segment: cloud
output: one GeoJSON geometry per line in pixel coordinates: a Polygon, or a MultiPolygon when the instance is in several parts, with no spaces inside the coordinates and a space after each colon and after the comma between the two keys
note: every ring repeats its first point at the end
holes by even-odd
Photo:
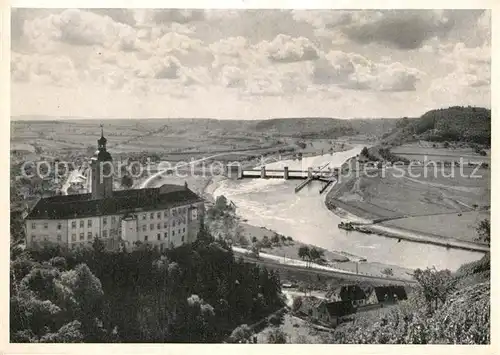
{"type": "Polygon", "coordinates": [[[150,15],[154,23],[161,24],[170,23],[174,22],[184,24],[191,22],[199,21],[203,21],[205,19],[205,15],[204,10],[178,9],[169,9],[167,10],[151,10],[150,15]]]}
{"type": "Polygon", "coordinates": [[[294,38],[290,36],[282,34],[278,34],[271,42],[263,41],[257,45],[257,49],[264,51],[269,59],[275,62],[287,63],[300,61],[313,60],[317,59],[319,57],[318,52],[318,48],[308,39],[304,37],[300,37],[294,38]]]}
{"type": "Polygon", "coordinates": [[[312,25],[317,29],[315,33],[321,36],[334,36],[341,39],[345,36],[351,40],[361,44],[377,43],[402,50],[416,49],[426,45],[426,41],[435,37],[440,39],[457,36],[464,40],[470,36],[470,28],[477,28],[482,36],[486,36],[490,27],[487,16],[480,11],[468,10],[370,10],[340,11],[336,10],[328,11],[312,11],[296,10],[293,14],[295,20],[299,22],[306,22],[312,25]]]}
{"type": "Polygon", "coordinates": [[[383,44],[387,44],[400,49],[410,49],[419,48],[425,40],[436,35],[444,35],[453,28],[454,23],[438,12],[434,11],[428,11],[410,10],[406,11],[398,10],[383,11],[359,13],[355,13],[350,24],[343,29],[344,33],[351,39],[363,44],[368,43],[375,42],[383,44]]]}
{"type": "Polygon", "coordinates": [[[375,63],[358,54],[339,51],[331,51],[318,61],[314,65],[312,74],[314,83],[321,85],[336,85],[344,88],[356,90],[393,91],[412,91],[416,90],[416,85],[423,74],[416,69],[406,67],[398,62],[389,64],[383,63],[375,63]]]}
{"type": "Polygon", "coordinates": [[[96,8],[92,9],[86,9],[86,11],[92,12],[96,14],[104,16],[108,16],[116,22],[132,26],[135,26],[137,22],[135,16],[134,11],[129,9],[125,9],[109,8],[106,9],[102,8],[96,8]]]}
{"type": "MultiPolygon", "coordinates": [[[[134,37],[134,31],[131,26],[115,22],[110,16],[102,16],[91,12],[75,9],[70,9],[43,17],[35,18],[30,21],[26,21],[24,27],[24,33],[28,40],[36,50],[44,50],[43,47],[50,46],[54,47],[54,44],[58,42],[78,46],[84,46],[99,45],[105,47],[112,47],[116,43],[122,41],[130,41],[129,39],[134,37]]],[[[121,49],[127,49],[130,44],[125,43],[121,49]]]]}
{"type": "Polygon", "coordinates": [[[11,73],[13,81],[20,81],[36,83],[41,83],[59,86],[71,86],[75,84],[78,77],[78,74],[71,59],[65,56],[40,55],[38,54],[29,55],[12,52],[11,61],[11,73]]]}

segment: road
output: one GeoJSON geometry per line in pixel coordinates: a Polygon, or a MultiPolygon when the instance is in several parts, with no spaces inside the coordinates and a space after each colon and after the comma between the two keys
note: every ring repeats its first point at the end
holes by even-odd
{"type": "Polygon", "coordinates": [[[357,274],[353,272],[312,263],[306,266],[306,262],[300,260],[290,259],[283,260],[283,257],[263,253],[259,253],[259,260],[251,256],[250,257],[251,251],[243,248],[232,246],[233,252],[234,252],[242,256],[248,262],[256,263],[275,268],[294,270],[301,271],[317,275],[332,276],[353,281],[376,281],[386,283],[388,282],[396,284],[401,284],[416,283],[416,281],[410,278],[406,279],[401,279],[389,277],[385,277],[357,274]]]}

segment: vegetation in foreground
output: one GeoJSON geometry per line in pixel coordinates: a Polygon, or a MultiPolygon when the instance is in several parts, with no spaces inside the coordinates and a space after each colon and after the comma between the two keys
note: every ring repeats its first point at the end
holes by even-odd
{"type": "Polygon", "coordinates": [[[420,284],[408,299],[395,306],[356,315],[352,322],[343,324],[337,328],[331,340],[335,343],[368,344],[490,344],[490,258],[489,253],[479,261],[463,265],[454,276],[448,271],[424,270],[417,270],[414,275],[420,284]]]}
{"type": "Polygon", "coordinates": [[[196,244],[167,251],[162,254],[146,245],[131,252],[107,252],[97,239],[91,248],[72,251],[52,248],[28,252],[13,246],[11,259],[10,342],[221,342],[234,328],[243,323],[253,323],[282,306],[279,278],[273,271],[236,260],[226,243],[215,240],[203,230],[196,244]]]}

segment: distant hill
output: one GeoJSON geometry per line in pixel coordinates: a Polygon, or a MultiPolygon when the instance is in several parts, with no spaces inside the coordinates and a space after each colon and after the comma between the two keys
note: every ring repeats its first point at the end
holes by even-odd
{"type": "Polygon", "coordinates": [[[255,131],[274,133],[281,136],[286,136],[304,138],[332,138],[340,136],[349,135],[362,134],[380,136],[394,128],[397,122],[397,119],[340,119],[320,117],[307,117],[305,118],[277,118],[258,121],[255,127],[255,131]]]}
{"type": "Polygon", "coordinates": [[[393,131],[385,135],[385,141],[394,144],[400,144],[413,139],[417,139],[440,142],[447,141],[458,141],[490,145],[491,138],[491,111],[487,108],[454,106],[449,108],[443,109],[432,110],[417,118],[404,118],[398,121],[396,126],[393,131]]]}

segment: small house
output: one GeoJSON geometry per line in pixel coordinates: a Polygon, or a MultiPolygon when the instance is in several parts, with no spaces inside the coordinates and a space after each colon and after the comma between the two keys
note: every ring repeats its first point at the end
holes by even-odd
{"type": "Polygon", "coordinates": [[[340,318],[349,314],[354,313],[354,309],[351,302],[347,301],[329,302],[324,300],[314,306],[312,313],[312,318],[320,323],[324,324],[328,326],[337,326],[340,318]]]}
{"type": "Polygon", "coordinates": [[[380,304],[385,305],[397,303],[399,301],[407,299],[407,294],[405,288],[402,286],[398,286],[392,285],[390,286],[383,286],[373,287],[369,294],[367,301],[367,304],[380,304]]]}
{"type": "Polygon", "coordinates": [[[339,286],[327,293],[327,297],[330,301],[335,302],[351,302],[352,306],[356,307],[364,305],[366,302],[366,295],[364,291],[357,285],[343,285],[339,286]]]}

